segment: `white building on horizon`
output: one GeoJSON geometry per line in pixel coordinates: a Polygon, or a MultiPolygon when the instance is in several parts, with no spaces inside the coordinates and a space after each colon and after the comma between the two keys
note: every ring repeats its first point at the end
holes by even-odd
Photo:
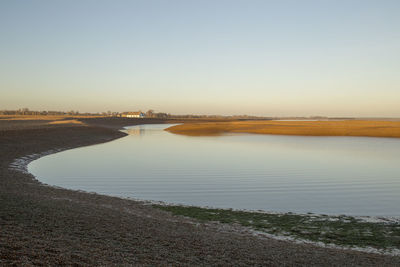
{"type": "Polygon", "coordinates": [[[125,112],[121,114],[122,117],[133,118],[143,118],[145,117],[145,113],[144,113],[140,111],[136,112],[125,112]]]}

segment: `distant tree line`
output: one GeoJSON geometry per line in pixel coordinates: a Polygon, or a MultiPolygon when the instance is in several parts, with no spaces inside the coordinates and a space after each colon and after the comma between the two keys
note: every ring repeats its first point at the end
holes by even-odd
{"type": "MultiPolygon", "coordinates": [[[[77,111],[67,111],[69,112],[61,111],[36,111],[30,110],[27,108],[20,108],[22,109],[14,110],[0,110],[0,115],[39,115],[43,116],[50,115],[67,116],[65,115],[72,116],[94,116],[117,117],[121,117],[124,112],[114,112],[110,111],[97,113],[84,113],[77,111]]],[[[170,118],[171,114],[164,113],[162,112],[155,112],[154,110],[150,109],[145,113],[145,117],[152,118],[170,118]]]]}
{"type": "Polygon", "coordinates": [[[44,116],[49,115],[67,115],[78,116],[76,115],[85,116],[98,116],[102,114],[98,113],[82,113],[78,111],[67,111],[69,112],[61,111],[36,111],[30,110],[27,108],[20,108],[22,109],[14,110],[0,110],[0,115],[40,115],[44,116]]]}
{"type": "Polygon", "coordinates": [[[263,120],[270,119],[269,117],[265,117],[246,115],[231,115],[227,116],[219,115],[198,115],[191,114],[187,115],[173,115],[169,116],[172,118],[181,119],[223,119],[242,120],[263,120]]]}
{"type": "MultiPolygon", "coordinates": [[[[173,115],[169,113],[160,112],[156,112],[152,109],[150,109],[144,113],[146,118],[169,119],[220,119],[243,120],[274,120],[279,119],[302,120],[307,119],[316,120],[320,120],[331,119],[323,116],[297,117],[265,117],[246,115],[233,115],[229,116],[215,115],[199,115],[191,114],[177,115],[173,115]]],[[[21,108],[17,110],[0,110],[0,115],[39,115],[44,116],[48,115],[69,116],[93,116],[116,117],[122,117],[126,112],[116,112],[110,111],[95,113],[84,113],[77,111],[73,111],[73,110],[65,112],[66,111],[34,111],[27,108],[21,108]]],[[[142,113],[141,111],[138,112],[142,113]]]]}

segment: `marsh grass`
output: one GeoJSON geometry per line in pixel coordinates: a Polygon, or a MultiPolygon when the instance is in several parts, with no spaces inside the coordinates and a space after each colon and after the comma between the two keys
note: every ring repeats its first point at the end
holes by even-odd
{"type": "Polygon", "coordinates": [[[400,223],[396,222],[367,222],[360,219],[345,215],[333,216],[308,214],[302,215],[290,213],[282,214],[274,214],[258,212],[243,211],[220,209],[212,209],[189,206],[173,206],[153,205],[157,208],[178,215],[194,218],[202,222],[209,222],[211,221],[230,224],[238,224],[259,231],[278,236],[285,236],[301,240],[306,240],[316,242],[322,242],[326,244],[333,244],[341,246],[360,247],[371,247],[381,249],[400,248],[400,223]]]}
{"type": "Polygon", "coordinates": [[[193,136],[200,136],[219,135],[227,133],[242,133],[265,134],[290,135],[313,136],[354,136],[377,137],[400,137],[400,121],[383,121],[343,120],[341,121],[245,121],[223,122],[214,122],[186,123],[170,127],[165,130],[172,133],[193,136]]]}

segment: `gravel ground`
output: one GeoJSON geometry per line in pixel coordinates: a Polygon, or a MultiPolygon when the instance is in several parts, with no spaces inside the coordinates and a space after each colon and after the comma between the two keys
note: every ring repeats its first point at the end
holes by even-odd
{"type": "MultiPolygon", "coordinates": [[[[244,232],[236,231],[232,228],[215,224],[206,225],[185,218],[175,217],[165,212],[136,201],[46,186],[35,180],[32,175],[8,168],[15,159],[35,153],[41,153],[56,149],[67,149],[109,141],[125,135],[115,129],[128,122],[122,120],[120,123],[97,120],[92,126],[89,120],[85,120],[89,126],[71,125],[38,125],[14,128],[6,127],[0,130],[0,266],[58,265],[102,266],[158,265],[197,266],[219,265],[224,266],[400,266],[400,258],[388,256],[345,250],[323,248],[310,245],[302,245],[289,242],[257,237],[244,232]]],[[[129,120],[131,125],[138,122],[129,120]]]]}

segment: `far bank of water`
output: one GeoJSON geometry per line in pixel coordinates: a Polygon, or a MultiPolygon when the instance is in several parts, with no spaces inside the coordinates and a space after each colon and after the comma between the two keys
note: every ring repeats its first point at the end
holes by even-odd
{"type": "Polygon", "coordinates": [[[400,140],[387,138],[340,137],[314,137],[259,135],[231,135],[215,137],[190,137],[175,135],[162,130],[170,125],[163,124],[128,127],[129,136],[108,143],[66,151],[44,157],[29,164],[28,169],[42,182],[47,184],[117,196],[168,202],[178,204],[227,208],[301,213],[344,214],[351,215],[396,216],[400,215],[400,140]]]}

